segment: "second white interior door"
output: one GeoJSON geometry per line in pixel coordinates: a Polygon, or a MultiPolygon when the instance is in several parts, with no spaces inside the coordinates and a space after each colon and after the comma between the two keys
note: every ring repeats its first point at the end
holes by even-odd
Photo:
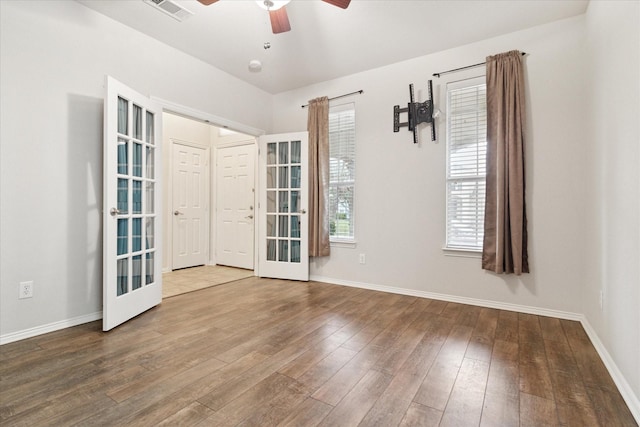
{"type": "Polygon", "coordinates": [[[173,222],[173,246],[172,269],[177,269],[206,264],[207,258],[206,238],[209,229],[208,204],[207,199],[208,164],[209,150],[180,144],[173,144],[173,159],[174,163],[172,183],[173,193],[173,209],[171,213],[173,222]]]}
{"type": "Polygon", "coordinates": [[[218,148],[216,170],[216,212],[216,264],[224,265],[248,269],[254,269],[254,242],[255,196],[254,182],[255,172],[255,143],[246,145],[218,148]]]}

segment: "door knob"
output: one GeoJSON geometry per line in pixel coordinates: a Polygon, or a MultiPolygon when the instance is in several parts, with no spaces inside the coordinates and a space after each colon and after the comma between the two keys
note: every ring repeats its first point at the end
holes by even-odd
{"type": "Polygon", "coordinates": [[[175,210],[173,214],[175,215],[173,216],[183,215],[185,214],[179,211],[180,210],[175,210]]]}
{"type": "Polygon", "coordinates": [[[302,209],[298,211],[298,213],[305,214],[306,214],[306,210],[304,209],[302,209]]]}
{"type": "Polygon", "coordinates": [[[111,208],[110,213],[111,216],[115,216],[122,213],[123,212],[116,208],[111,208]]]}

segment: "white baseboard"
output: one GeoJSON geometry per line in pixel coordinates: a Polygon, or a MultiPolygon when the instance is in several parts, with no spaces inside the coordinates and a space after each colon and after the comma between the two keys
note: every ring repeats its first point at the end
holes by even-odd
{"type": "Polygon", "coordinates": [[[335,279],[312,275],[309,280],[327,283],[392,293],[426,298],[484,307],[564,319],[569,320],[580,321],[587,334],[610,374],[636,421],[640,425],[640,401],[608,352],[600,340],[597,334],[583,314],[574,313],[529,306],[456,296],[381,285],[335,279]]]}
{"type": "Polygon", "coordinates": [[[406,295],[458,303],[489,308],[492,308],[550,317],[554,317],[569,320],[580,321],[584,316],[581,314],[550,309],[494,301],[429,292],[410,289],[371,284],[360,282],[348,281],[320,276],[311,275],[310,280],[327,283],[360,288],[391,293],[406,295]]]}
{"type": "Polygon", "coordinates": [[[582,315],[581,323],[584,329],[603,362],[635,419],[638,424],[640,424],[640,399],[635,394],[631,387],[600,340],[596,332],[590,324],[586,317],[582,315]]]}
{"type": "Polygon", "coordinates": [[[43,334],[79,325],[97,320],[102,319],[102,311],[93,313],[43,325],[16,332],[3,335],[0,336],[0,345],[6,344],[17,341],[37,336],[43,334]]]}

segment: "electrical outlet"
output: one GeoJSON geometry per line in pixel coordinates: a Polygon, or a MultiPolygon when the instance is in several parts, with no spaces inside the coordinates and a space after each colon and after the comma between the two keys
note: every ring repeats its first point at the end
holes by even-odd
{"type": "Polygon", "coordinates": [[[20,282],[19,291],[19,299],[33,298],[33,285],[34,287],[33,281],[28,281],[26,282],[20,282]]]}
{"type": "Polygon", "coordinates": [[[361,264],[365,264],[366,262],[366,258],[364,253],[360,253],[362,254],[359,254],[359,263],[361,264]]]}

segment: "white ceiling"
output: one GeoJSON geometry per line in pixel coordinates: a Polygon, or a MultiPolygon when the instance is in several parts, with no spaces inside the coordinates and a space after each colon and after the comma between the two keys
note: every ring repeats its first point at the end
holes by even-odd
{"type": "Polygon", "coordinates": [[[173,0],[195,14],[181,23],[139,0],[77,0],[84,5],[195,57],[268,92],[274,94],[462,45],[584,13],[590,0],[352,0],[348,9],[344,10],[318,0],[294,0],[286,6],[292,30],[286,33],[272,35],[268,13],[250,0],[222,0],[210,6],[204,6],[195,0],[173,0]],[[248,63],[254,59],[261,61],[264,67],[260,73],[249,72],[248,63]],[[271,43],[271,49],[264,49],[265,42],[271,43]]]}

